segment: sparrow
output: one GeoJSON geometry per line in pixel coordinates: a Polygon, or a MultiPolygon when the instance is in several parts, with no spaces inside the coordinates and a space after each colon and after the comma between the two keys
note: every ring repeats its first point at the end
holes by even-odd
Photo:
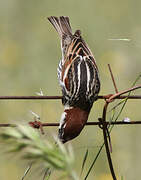
{"type": "Polygon", "coordinates": [[[47,18],[54,27],[58,33],[61,40],[61,45],[62,57],[59,63],[57,71],[59,82],[62,92],[62,103],[64,106],[64,111],[62,114],[60,121],[58,135],[59,139],[64,143],[78,136],[84,127],[88,119],[89,114],[94,102],[97,100],[100,89],[100,82],[98,68],[96,64],[96,61],[91,51],[86,43],[83,39],[81,35],[81,31],[77,29],[73,35],[72,30],[70,23],[69,17],[63,16],[58,17],[52,16],[47,18]]]}

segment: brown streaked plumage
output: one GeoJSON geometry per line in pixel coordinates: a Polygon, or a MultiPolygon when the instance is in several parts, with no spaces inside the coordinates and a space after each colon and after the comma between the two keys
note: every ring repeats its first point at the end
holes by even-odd
{"type": "Polygon", "coordinates": [[[64,143],[74,138],[79,135],[86,123],[92,106],[94,101],[96,101],[100,88],[100,82],[99,77],[98,70],[95,59],[90,49],[81,36],[80,30],[76,30],[73,35],[71,27],[68,17],[62,16],[58,17],[52,16],[48,18],[48,19],[54,27],[58,33],[61,39],[62,58],[59,64],[58,69],[58,77],[62,91],[63,96],[62,101],[65,108],[63,113],[61,117],[59,129],[59,137],[63,143],[64,143]]]}

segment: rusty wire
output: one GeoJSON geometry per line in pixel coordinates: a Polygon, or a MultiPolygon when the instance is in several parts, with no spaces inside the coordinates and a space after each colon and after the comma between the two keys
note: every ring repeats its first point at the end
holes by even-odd
{"type": "MultiPolygon", "coordinates": [[[[107,126],[112,125],[132,125],[141,124],[141,121],[132,121],[126,122],[122,121],[119,121],[115,122],[105,122],[107,126]]],[[[59,126],[59,123],[55,122],[53,123],[42,123],[42,126],[45,127],[55,127],[59,126]]],[[[98,126],[102,125],[102,122],[88,122],[87,121],[86,126],[98,126]]],[[[0,123],[0,127],[15,127],[18,125],[16,124],[6,123],[2,123],[1,125],[0,123]]]]}
{"type": "MultiPolygon", "coordinates": [[[[0,96],[0,100],[57,100],[62,99],[62,96],[0,96]]],[[[133,99],[141,99],[141,96],[139,95],[132,95],[130,96],[117,96],[113,99],[126,99],[124,98],[133,99]]],[[[97,97],[99,98],[97,99],[106,99],[110,96],[106,95],[102,95],[97,97]]]]}

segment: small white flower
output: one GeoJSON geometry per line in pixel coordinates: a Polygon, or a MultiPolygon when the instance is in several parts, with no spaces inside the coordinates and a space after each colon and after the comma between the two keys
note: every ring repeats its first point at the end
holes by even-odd
{"type": "Polygon", "coordinates": [[[37,95],[42,96],[43,96],[43,92],[41,88],[40,87],[40,92],[36,92],[37,95]]]}
{"type": "Polygon", "coordinates": [[[130,118],[126,117],[122,120],[125,122],[130,122],[131,121],[130,118]]]}
{"type": "Polygon", "coordinates": [[[31,110],[30,109],[30,113],[35,117],[33,118],[40,120],[40,116],[31,110]]]}

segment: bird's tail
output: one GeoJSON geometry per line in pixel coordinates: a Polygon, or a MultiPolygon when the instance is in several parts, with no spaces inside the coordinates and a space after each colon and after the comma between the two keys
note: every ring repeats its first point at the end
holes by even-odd
{"type": "Polygon", "coordinates": [[[71,26],[69,20],[69,18],[67,17],[62,16],[58,17],[53,16],[49,17],[48,18],[48,19],[54,27],[59,34],[61,38],[65,35],[69,35],[72,36],[72,31],[71,26]]]}

